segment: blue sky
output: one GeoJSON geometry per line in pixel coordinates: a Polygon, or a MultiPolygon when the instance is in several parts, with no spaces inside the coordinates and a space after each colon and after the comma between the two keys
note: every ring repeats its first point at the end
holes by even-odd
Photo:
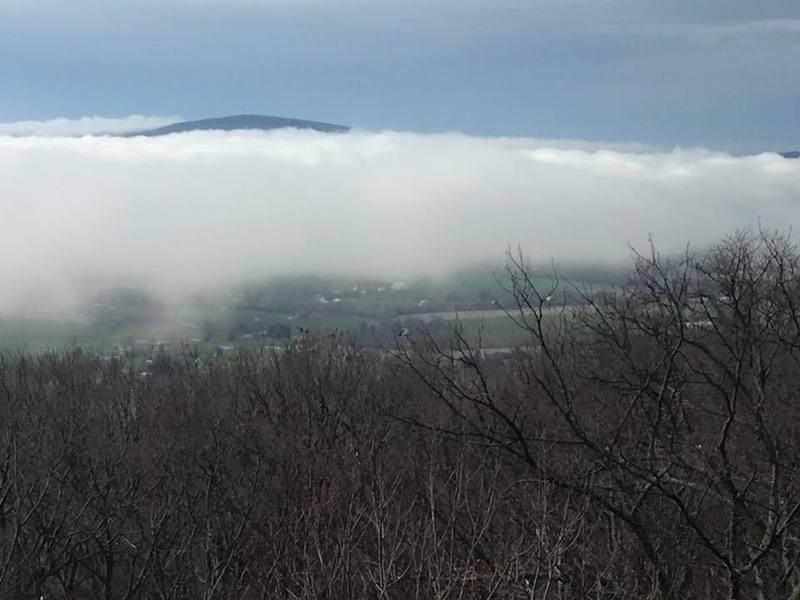
{"type": "Polygon", "coordinates": [[[630,141],[663,146],[704,146],[737,152],[800,147],[800,3],[793,1],[573,0],[325,0],[79,0],[71,2],[0,0],[0,122],[83,116],[172,115],[194,118],[249,112],[331,121],[371,129],[387,128],[425,132],[458,131],[481,135],[557,137],[615,142],[630,141]]]}

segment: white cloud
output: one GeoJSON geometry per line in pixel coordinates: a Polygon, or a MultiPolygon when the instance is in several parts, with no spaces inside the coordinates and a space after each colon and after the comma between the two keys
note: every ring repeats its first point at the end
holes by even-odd
{"type": "Polygon", "coordinates": [[[90,117],[74,118],[58,118],[47,120],[39,120],[21,121],[10,123],[0,123],[0,136],[72,136],[126,133],[156,128],[180,121],[180,117],[157,117],[137,115],[131,115],[123,118],[90,117]]]}
{"type": "Polygon", "coordinates": [[[800,163],[773,155],[738,157],[701,150],[642,152],[575,143],[389,132],[330,135],[284,129],[272,132],[201,132],[154,138],[0,136],[0,296],[0,308],[16,307],[37,297],[64,304],[85,286],[130,279],[175,294],[244,279],[300,270],[405,276],[443,271],[475,260],[502,259],[506,247],[520,243],[534,259],[619,259],[628,255],[627,244],[643,245],[651,233],[663,250],[679,249],[689,240],[699,247],[740,226],[786,227],[800,221],[800,163]]]}

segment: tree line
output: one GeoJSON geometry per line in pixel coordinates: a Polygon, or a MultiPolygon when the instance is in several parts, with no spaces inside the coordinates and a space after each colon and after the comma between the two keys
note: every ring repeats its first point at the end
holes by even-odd
{"type": "Polygon", "coordinates": [[[664,259],[655,250],[635,256],[630,282],[618,289],[580,290],[582,306],[552,310],[567,284],[555,276],[547,290],[521,255],[508,256],[509,313],[530,341],[501,362],[493,359],[456,325],[446,338],[415,331],[383,351],[361,347],[342,335],[301,338],[283,350],[250,350],[198,362],[177,357],[156,377],[141,379],[121,362],[103,362],[78,348],[33,356],[5,356],[0,363],[0,597],[99,599],[491,599],[800,599],[800,403],[800,256],[786,235],[740,231],[705,252],[664,259]]]}

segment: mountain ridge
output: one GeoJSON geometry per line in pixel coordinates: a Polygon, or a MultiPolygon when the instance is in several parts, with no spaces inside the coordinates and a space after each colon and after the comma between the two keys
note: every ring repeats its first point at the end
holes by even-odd
{"type": "Polygon", "coordinates": [[[286,128],[307,129],[328,133],[346,133],[351,129],[346,126],[323,122],[272,116],[251,114],[236,115],[178,122],[153,129],[143,130],[124,134],[124,137],[132,137],[141,136],[150,137],[195,131],[219,130],[223,131],[246,130],[270,130],[286,128]]]}

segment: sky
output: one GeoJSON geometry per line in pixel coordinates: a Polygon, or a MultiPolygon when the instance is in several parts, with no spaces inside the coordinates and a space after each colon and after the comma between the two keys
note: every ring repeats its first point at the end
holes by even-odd
{"type": "Polygon", "coordinates": [[[800,146],[800,2],[791,0],[344,0],[0,0],[0,122],[37,121],[66,117],[116,118],[131,115],[194,118],[253,113],[328,121],[368,130],[396,130],[430,133],[460,132],[472,135],[576,139],[613,143],[641,143],[665,148],[707,148],[737,153],[793,149],[800,146]]]}

